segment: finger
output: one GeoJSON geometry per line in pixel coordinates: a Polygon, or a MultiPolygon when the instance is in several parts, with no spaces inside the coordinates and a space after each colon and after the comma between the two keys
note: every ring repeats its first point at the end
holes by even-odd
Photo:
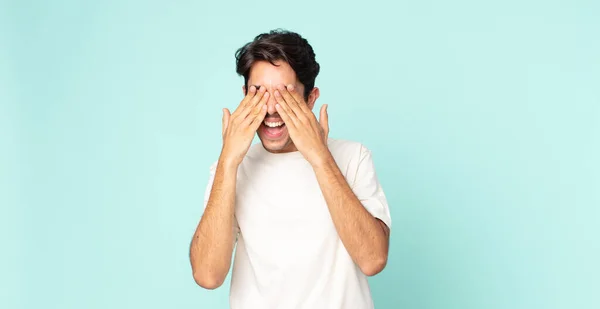
{"type": "Polygon", "coordinates": [[[234,111],[232,114],[234,116],[238,115],[252,99],[255,96],[257,88],[253,86],[250,86],[246,92],[246,93],[244,97],[238,106],[234,111]]]}
{"type": "Polygon", "coordinates": [[[224,136],[225,133],[227,129],[229,123],[230,113],[228,109],[226,108],[223,109],[222,126],[222,135],[224,136]]]}
{"type": "Polygon", "coordinates": [[[266,93],[266,87],[261,87],[256,94],[247,105],[243,108],[238,117],[242,120],[246,119],[251,113],[254,108],[263,100],[266,93]]]}
{"type": "Polygon", "coordinates": [[[294,112],[290,107],[288,103],[284,100],[281,94],[277,89],[275,92],[275,98],[277,102],[276,106],[277,110],[281,109],[286,115],[288,118],[288,120],[284,119],[287,125],[288,121],[291,124],[296,125],[299,120],[294,112]],[[277,106],[278,106],[280,107],[278,109],[277,106]]]}
{"type": "Polygon", "coordinates": [[[245,119],[243,123],[246,126],[250,126],[253,121],[258,117],[259,117],[262,111],[263,107],[266,108],[266,104],[270,96],[268,92],[265,92],[258,104],[255,105],[252,109],[251,113],[245,119]]]}
{"type": "Polygon", "coordinates": [[[289,84],[286,88],[286,89],[297,104],[300,109],[305,113],[307,113],[311,112],[303,98],[302,94],[298,91],[297,90],[295,86],[291,84],[289,84]]]}
{"type": "Polygon", "coordinates": [[[329,131],[328,119],[327,106],[326,104],[321,107],[320,114],[319,122],[321,126],[323,129],[324,134],[327,139],[329,131]]]}
{"type": "Polygon", "coordinates": [[[256,116],[250,124],[250,129],[254,132],[258,129],[260,125],[263,121],[266,115],[267,111],[267,105],[265,104],[259,104],[260,107],[258,115],[256,116]]]}
{"type": "Polygon", "coordinates": [[[247,91],[245,96],[236,109],[233,113],[233,115],[238,115],[245,107],[248,103],[252,101],[257,92],[257,90],[255,86],[250,86],[248,91],[247,91]]]}
{"type": "Polygon", "coordinates": [[[279,114],[283,120],[286,126],[290,131],[294,131],[296,127],[296,122],[291,118],[296,116],[291,116],[282,105],[278,103],[275,107],[279,114]]]}
{"type": "Polygon", "coordinates": [[[292,91],[295,88],[291,84],[287,86],[283,86],[281,93],[284,99],[288,104],[290,108],[294,113],[297,119],[298,124],[302,123],[313,128],[318,130],[318,124],[315,115],[307,107],[303,100],[300,97],[298,101],[294,98],[289,90],[291,87],[292,91]]]}
{"type": "Polygon", "coordinates": [[[301,110],[300,105],[292,96],[288,90],[285,85],[279,85],[278,90],[282,97],[290,108],[296,115],[299,119],[301,116],[305,112],[301,110]]]}

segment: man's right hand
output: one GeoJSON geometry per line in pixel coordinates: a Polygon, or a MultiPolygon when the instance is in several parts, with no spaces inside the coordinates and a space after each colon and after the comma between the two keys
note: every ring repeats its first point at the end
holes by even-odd
{"type": "Polygon", "coordinates": [[[250,86],[244,98],[235,111],[231,114],[227,108],[223,108],[223,126],[222,130],[223,140],[223,147],[220,159],[225,163],[236,167],[241,163],[249,148],[256,132],[260,125],[263,121],[267,112],[267,108],[266,104],[269,97],[266,87],[262,87],[257,91],[255,86],[250,86]]]}

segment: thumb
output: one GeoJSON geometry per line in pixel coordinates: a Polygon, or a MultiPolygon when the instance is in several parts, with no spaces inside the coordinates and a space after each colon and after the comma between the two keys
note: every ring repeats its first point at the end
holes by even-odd
{"type": "Polygon", "coordinates": [[[328,115],[327,110],[328,106],[329,105],[325,104],[321,107],[320,114],[319,122],[323,130],[326,138],[328,136],[329,130],[328,119],[328,115]]]}
{"type": "Polygon", "coordinates": [[[223,109],[222,126],[222,135],[224,136],[225,133],[229,123],[230,113],[230,111],[226,108],[223,109]]]}

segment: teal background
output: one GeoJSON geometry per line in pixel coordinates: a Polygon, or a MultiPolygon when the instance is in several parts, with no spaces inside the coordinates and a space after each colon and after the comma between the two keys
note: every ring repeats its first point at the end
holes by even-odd
{"type": "Polygon", "coordinates": [[[300,32],[314,47],[323,70],[316,81],[322,94],[315,107],[328,102],[332,137],[358,140],[371,149],[390,203],[393,223],[389,264],[382,273],[370,279],[377,308],[511,309],[522,308],[600,308],[600,4],[596,1],[425,1],[318,2],[122,1],[3,1],[0,7],[0,160],[1,308],[228,308],[228,281],[218,290],[206,291],[194,284],[188,260],[188,245],[202,212],[202,200],[210,166],[220,151],[221,107],[235,108],[241,97],[242,79],[234,73],[234,50],[261,32],[280,27],[300,32]]]}

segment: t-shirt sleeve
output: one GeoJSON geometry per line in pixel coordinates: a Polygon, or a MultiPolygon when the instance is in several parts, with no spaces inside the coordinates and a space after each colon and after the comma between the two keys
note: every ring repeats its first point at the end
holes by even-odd
{"type": "Polygon", "coordinates": [[[387,200],[382,187],[377,176],[371,151],[362,145],[360,147],[360,155],[355,177],[351,187],[356,196],[362,203],[369,213],[383,222],[391,229],[391,216],[387,200]]]}
{"type": "MultiPolygon", "coordinates": [[[[208,183],[205,190],[204,197],[204,204],[203,206],[205,210],[208,203],[214,182],[216,173],[217,163],[217,161],[210,166],[209,171],[209,178],[208,183]]],[[[234,214],[233,227],[234,231],[233,236],[234,243],[237,239],[238,234],[240,230],[237,221],[234,214]]]]}

